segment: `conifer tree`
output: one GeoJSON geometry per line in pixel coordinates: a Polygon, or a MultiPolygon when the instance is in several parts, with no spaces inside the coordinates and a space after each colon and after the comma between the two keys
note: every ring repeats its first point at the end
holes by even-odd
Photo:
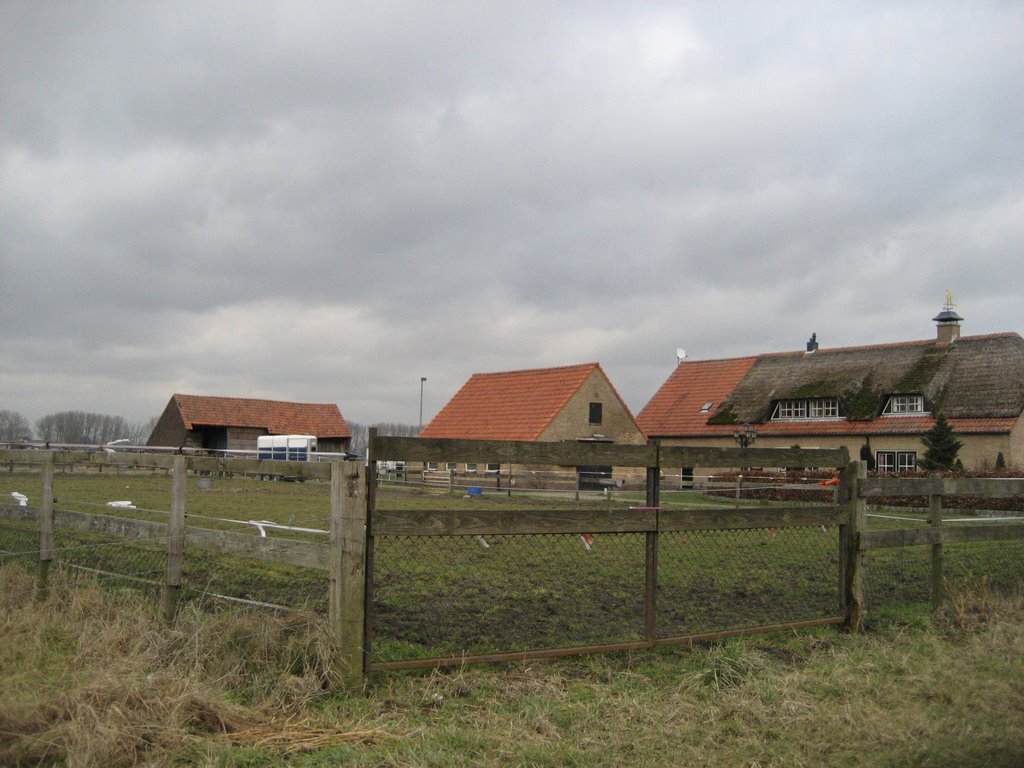
{"type": "Polygon", "coordinates": [[[963,443],[957,440],[954,431],[943,414],[938,413],[934,426],[921,438],[926,448],[925,455],[920,463],[923,468],[929,470],[948,470],[953,468],[958,461],[957,454],[963,443]]]}

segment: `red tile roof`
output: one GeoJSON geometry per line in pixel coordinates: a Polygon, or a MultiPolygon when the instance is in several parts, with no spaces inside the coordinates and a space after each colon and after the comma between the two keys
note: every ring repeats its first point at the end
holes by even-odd
{"type": "Polygon", "coordinates": [[[560,367],[474,374],[420,433],[423,438],[447,438],[536,441],[594,371],[604,373],[598,362],[560,367]]]}
{"type": "MultiPolygon", "coordinates": [[[[757,358],[752,357],[705,361],[681,362],[663,385],[636,418],[642,431],[649,437],[688,434],[708,434],[706,422],[747,373],[757,358]],[[710,402],[709,410],[702,411],[703,407],[710,402]]],[[[722,434],[732,434],[731,426],[722,434]]]]}
{"type": "Polygon", "coordinates": [[[271,434],[308,434],[323,438],[347,438],[353,436],[337,405],[333,404],[302,403],[257,399],[175,394],[173,398],[180,412],[187,431],[199,426],[244,427],[265,429],[271,434]]]}

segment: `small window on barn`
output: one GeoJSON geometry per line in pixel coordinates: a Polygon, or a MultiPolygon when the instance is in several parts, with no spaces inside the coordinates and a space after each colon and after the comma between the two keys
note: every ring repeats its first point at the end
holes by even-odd
{"type": "Polygon", "coordinates": [[[477,471],[477,463],[467,463],[465,466],[465,470],[467,474],[475,474],[477,471]]]}
{"type": "Polygon", "coordinates": [[[486,463],[486,473],[498,473],[500,470],[500,463],[486,463]]]}
{"type": "Polygon", "coordinates": [[[598,425],[602,424],[602,404],[599,402],[591,402],[589,405],[589,423],[592,425],[598,425]]]}
{"type": "Polygon", "coordinates": [[[454,462],[447,462],[446,465],[446,469],[451,472],[453,472],[457,470],[457,464],[454,462]]]}

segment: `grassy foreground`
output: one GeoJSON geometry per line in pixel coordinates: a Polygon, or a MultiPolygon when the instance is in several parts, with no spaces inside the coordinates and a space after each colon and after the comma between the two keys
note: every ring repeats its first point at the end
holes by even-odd
{"type": "Polygon", "coordinates": [[[129,590],[113,594],[93,586],[69,587],[57,576],[46,600],[35,600],[33,576],[8,565],[0,573],[0,765],[127,766],[131,765],[296,766],[605,766],[1024,766],[1024,598],[995,598],[982,584],[956,594],[940,613],[897,624],[878,622],[866,635],[850,636],[831,629],[746,638],[697,648],[457,670],[371,676],[363,691],[328,693],[330,647],[314,619],[229,612],[212,615],[186,609],[172,629],[161,625],[152,602],[129,590]]]}

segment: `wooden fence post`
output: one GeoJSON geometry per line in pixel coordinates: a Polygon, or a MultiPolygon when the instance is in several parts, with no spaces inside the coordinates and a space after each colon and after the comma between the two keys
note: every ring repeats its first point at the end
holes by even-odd
{"type": "Polygon", "coordinates": [[[365,466],[359,462],[333,462],[331,480],[330,559],[329,572],[329,622],[337,647],[336,673],[346,686],[355,687],[362,685],[364,668],[367,494],[365,488],[365,466]]]}
{"type": "Polygon", "coordinates": [[[37,596],[41,598],[45,596],[48,586],[49,570],[55,555],[54,528],[54,451],[48,451],[42,466],[42,495],[39,510],[39,555],[37,589],[37,596]]]}
{"type": "MultiPolygon", "coordinates": [[[[933,610],[938,608],[942,602],[944,595],[943,572],[943,547],[940,541],[931,546],[931,603],[933,610]]],[[[942,525],[942,495],[932,494],[929,498],[929,525],[938,530],[942,525]]]]}
{"type": "Polygon", "coordinates": [[[845,625],[848,630],[854,632],[862,631],[865,618],[867,613],[864,594],[864,553],[860,546],[860,533],[866,530],[866,503],[861,493],[861,484],[867,477],[867,463],[863,461],[856,461],[850,463],[841,476],[840,496],[848,510],[847,523],[841,527],[841,551],[842,602],[846,615],[845,625]]]}
{"type": "MultiPolygon", "coordinates": [[[[656,621],[657,607],[656,603],[659,542],[659,535],[656,522],[656,529],[652,531],[647,531],[645,537],[645,639],[653,646],[657,638],[656,621]]],[[[660,506],[660,461],[656,457],[655,466],[646,468],[646,503],[648,507],[656,508],[660,506]]],[[[657,443],[653,443],[657,449],[657,443]]]]}
{"type": "Polygon", "coordinates": [[[168,624],[173,621],[177,608],[180,593],[184,540],[186,457],[182,455],[174,456],[171,495],[171,510],[168,523],[167,561],[164,588],[162,598],[164,619],[168,624]]]}

